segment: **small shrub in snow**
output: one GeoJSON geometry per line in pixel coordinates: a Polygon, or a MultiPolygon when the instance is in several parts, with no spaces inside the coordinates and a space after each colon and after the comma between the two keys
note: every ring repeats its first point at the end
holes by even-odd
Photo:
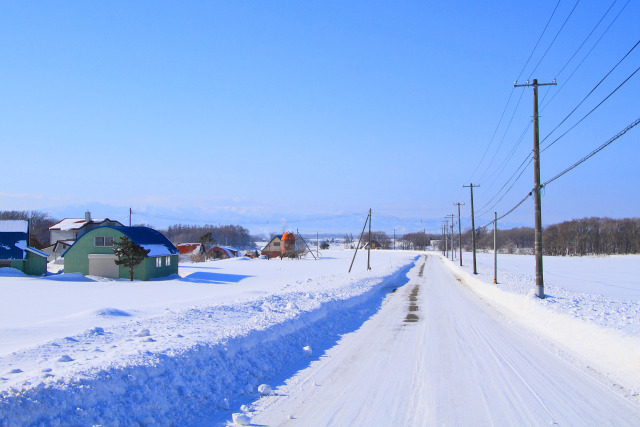
{"type": "Polygon", "coordinates": [[[306,346],[302,348],[304,352],[308,357],[311,357],[312,355],[312,350],[310,346],[306,346]]]}
{"type": "Polygon", "coordinates": [[[262,395],[270,395],[272,394],[272,390],[270,386],[266,384],[261,384],[258,388],[258,392],[262,395]]]}
{"type": "Polygon", "coordinates": [[[233,413],[232,415],[233,423],[237,425],[249,425],[251,422],[250,418],[245,414],[243,413],[233,413]]]}
{"type": "Polygon", "coordinates": [[[227,398],[224,398],[220,405],[222,409],[227,410],[231,409],[230,408],[229,402],[227,398]]]}

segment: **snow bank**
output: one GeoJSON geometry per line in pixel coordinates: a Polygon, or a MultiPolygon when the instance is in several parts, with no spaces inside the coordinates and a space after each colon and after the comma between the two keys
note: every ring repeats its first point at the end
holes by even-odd
{"type": "Polygon", "coordinates": [[[310,278],[305,290],[263,295],[239,302],[171,310],[159,316],[116,324],[108,328],[97,327],[79,334],[13,353],[2,359],[5,370],[0,373],[0,424],[11,426],[42,424],[55,425],[186,425],[211,424],[231,419],[231,410],[249,404],[259,396],[258,385],[265,384],[276,386],[314,359],[303,347],[314,348],[317,355],[334,345],[342,335],[355,330],[378,309],[385,295],[408,281],[406,274],[416,261],[406,258],[405,265],[384,276],[371,276],[350,280],[343,277],[330,290],[315,285],[310,278]],[[12,374],[5,369],[10,367],[21,367],[21,373],[12,374]]]}

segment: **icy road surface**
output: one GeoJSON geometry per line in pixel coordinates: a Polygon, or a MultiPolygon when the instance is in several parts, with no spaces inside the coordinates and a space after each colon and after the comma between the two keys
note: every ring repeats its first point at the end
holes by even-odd
{"type": "Polygon", "coordinates": [[[464,280],[447,268],[438,256],[429,255],[424,262],[422,258],[409,274],[410,282],[390,295],[380,311],[355,332],[345,335],[340,343],[276,390],[275,395],[261,398],[253,406],[252,425],[326,426],[331,425],[555,425],[640,425],[640,409],[590,373],[575,367],[556,355],[556,349],[500,315],[467,288],[464,280]]]}

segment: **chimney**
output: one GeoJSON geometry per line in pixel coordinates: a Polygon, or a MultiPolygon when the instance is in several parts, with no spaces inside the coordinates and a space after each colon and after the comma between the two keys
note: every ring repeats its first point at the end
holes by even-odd
{"type": "Polygon", "coordinates": [[[85,211],[85,221],[88,222],[86,223],[91,222],[91,214],[88,210],[86,213],[85,211]]]}

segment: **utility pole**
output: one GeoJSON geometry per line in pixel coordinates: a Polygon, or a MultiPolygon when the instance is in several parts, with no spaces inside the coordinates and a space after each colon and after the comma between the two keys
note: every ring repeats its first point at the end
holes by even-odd
{"type": "Polygon", "coordinates": [[[132,209],[131,207],[129,210],[129,227],[131,227],[132,210],[132,209]]]}
{"type": "Polygon", "coordinates": [[[473,191],[473,187],[481,187],[478,185],[473,186],[472,182],[469,186],[463,185],[463,188],[470,188],[471,200],[471,208],[472,230],[472,239],[473,261],[473,273],[477,275],[476,254],[476,235],[474,215],[473,191]]]}
{"type": "Polygon", "coordinates": [[[367,267],[367,271],[371,270],[370,264],[370,260],[371,240],[371,226],[372,214],[371,209],[370,207],[369,214],[369,237],[368,254],[367,267]]]}
{"type": "Polygon", "coordinates": [[[494,212],[494,284],[497,284],[497,212],[494,212]]]}
{"type": "Polygon", "coordinates": [[[445,243],[445,257],[448,258],[448,250],[449,252],[448,243],[447,227],[447,223],[445,220],[445,224],[443,226],[443,231],[445,243]]]}
{"type": "Polygon", "coordinates": [[[426,250],[426,228],[427,227],[423,228],[423,248],[422,248],[425,252],[426,250]]]}
{"type": "Polygon", "coordinates": [[[454,261],[454,218],[453,220],[454,216],[453,214],[450,215],[451,219],[451,229],[450,233],[451,241],[451,249],[452,253],[451,256],[451,260],[454,261]]]}
{"type": "Polygon", "coordinates": [[[453,204],[458,206],[458,219],[459,239],[459,256],[460,258],[459,263],[461,267],[462,265],[462,254],[461,235],[461,231],[460,212],[460,206],[465,204],[464,203],[460,203],[458,202],[453,204]]]}
{"type": "Polygon", "coordinates": [[[533,87],[533,132],[534,146],[533,150],[534,168],[534,187],[533,191],[534,195],[535,215],[535,244],[536,278],[537,296],[543,300],[545,297],[544,291],[543,270],[542,245],[542,234],[540,180],[540,161],[539,138],[538,96],[538,86],[553,86],[557,84],[555,80],[551,83],[547,83],[539,84],[536,78],[531,84],[527,80],[526,84],[520,85],[515,82],[513,87],[533,87]]]}
{"type": "MultiPolygon", "coordinates": [[[[355,249],[354,255],[348,272],[350,273],[361,242],[368,222],[370,223],[371,215],[371,208],[363,226],[363,230],[362,231],[357,245],[355,249]]],[[[368,269],[370,269],[369,265],[368,264],[368,269]]]]}
{"type": "Polygon", "coordinates": [[[451,259],[453,262],[454,258],[454,252],[453,233],[453,221],[454,215],[452,214],[448,214],[450,215],[446,215],[446,218],[451,218],[451,231],[450,235],[451,239],[451,259]]]}
{"type": "Polygon", "coordinates": [[[393,249],[395,252],[395,245],[396,239],[395,228],[394,230],[393,245],[393,249]]]}

